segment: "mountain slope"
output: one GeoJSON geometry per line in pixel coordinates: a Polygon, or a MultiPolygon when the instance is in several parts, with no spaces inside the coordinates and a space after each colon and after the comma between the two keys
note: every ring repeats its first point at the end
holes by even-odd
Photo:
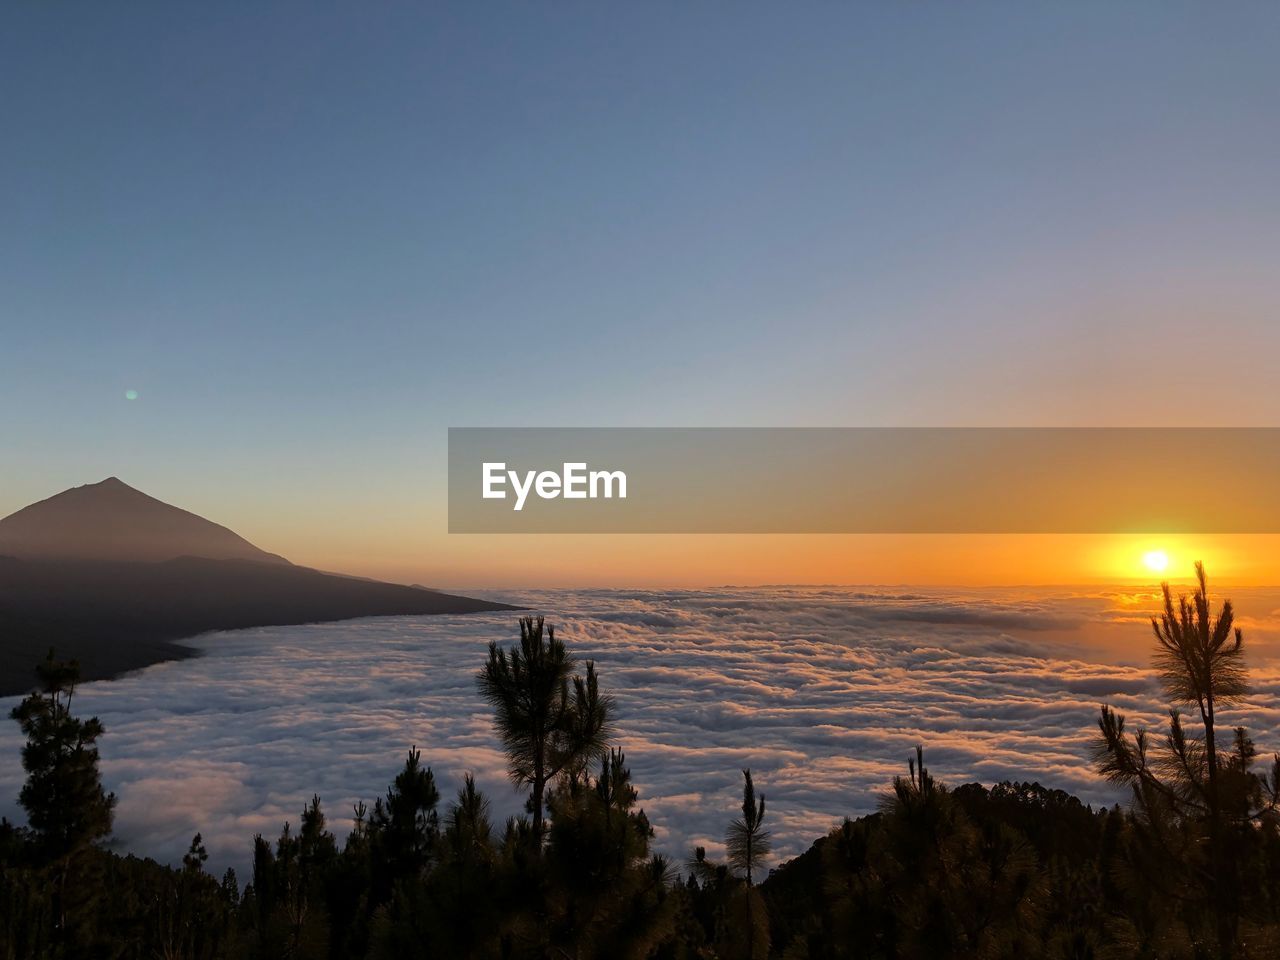
{"type": "Polygon", "coordinates": [[[174,642],[209,631],[339,620],[370,616],[455,614],[516,609],[507,605],[404,586],[332,575],[293,565],[187,558],[157,564],[115,563],[96,561],[24,561],[0,557],[0,697],[25,692],[32,686],[34,666],[52,646],[60,658],[76,658],[81,662],[85,679],[105,679],[158,662],[190,656],[193,651],[174,642]]]}
{"type": "Polygon", "coordinates": [[[209,631],[330,621],[372,616],[454,614],[517,609],[507,605],[424,589],[315,571],[263,551],[226,528],[159,501],[114,479],[71,489],[0,520],[0,696],[26,692],[34,681],[34,667],[52,647],[60,658],[80,660],[84,679],[105,679],[161,661],[191,656],[193,651],[174,642],[209,631]]]}
{"type": "Polygon", "coordinates": [[[75,487],[22,509],[0,520],[0,554],[21,559],[94,560],[125,562],[159,562],[185,556],[286,564],[284,558],[265,552],[227,528],[156,499],[112,477],[98,483],[75,487]]]}

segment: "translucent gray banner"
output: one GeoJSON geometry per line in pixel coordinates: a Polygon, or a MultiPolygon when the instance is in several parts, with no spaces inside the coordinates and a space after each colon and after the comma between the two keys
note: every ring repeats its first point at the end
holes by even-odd
{"type": "Polygon", "coordinates": [[[1280,533],[1280,428],[450,428],[449,433],[449,531],[459,533],[1280,533]]]}

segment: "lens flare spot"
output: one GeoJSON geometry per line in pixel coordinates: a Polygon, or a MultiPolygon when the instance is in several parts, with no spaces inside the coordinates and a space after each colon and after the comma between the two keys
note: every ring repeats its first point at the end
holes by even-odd
{"type": "Polygon", "coordinates": [[[125,396],[126,400],[132,401],[138,399],[139,394],[137,390],[133,389],[129,389],[125,391],[125,396]]]}

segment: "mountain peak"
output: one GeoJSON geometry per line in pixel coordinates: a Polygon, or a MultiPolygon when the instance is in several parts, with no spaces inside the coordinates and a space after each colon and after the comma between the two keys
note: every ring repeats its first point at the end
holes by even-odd
{"type": "Polygon", "coordinates": [[[287,563],[283,558],[263,551],[225,527],[156,499],[112,476],[101,481],[73,487],[0,520],[0,554],[25,559],[62,559],[139,562],[159,562],[185,556],[287,563]]]}
{"type": "Polygon", "coordinates": [[[77,491],[107,493],[114,492],[128,492],[145,496],[141,491],[124,482],[117,477],[112,476],[94,483],[87,483],[70,488],[62,493],[67,494],[77,491]]]}

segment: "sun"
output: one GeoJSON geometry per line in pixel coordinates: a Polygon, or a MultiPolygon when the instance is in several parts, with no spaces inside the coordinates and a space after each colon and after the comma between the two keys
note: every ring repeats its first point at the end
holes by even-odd
{"type": "Polygon", "coordinates": [[[1145,553],[1142,558],[1143,564],[1152,572],[1160,573],[1166,570],[1169,564],[1169,558],[1167,552],[1160,550],[1152,550],[1145,553]]]}

